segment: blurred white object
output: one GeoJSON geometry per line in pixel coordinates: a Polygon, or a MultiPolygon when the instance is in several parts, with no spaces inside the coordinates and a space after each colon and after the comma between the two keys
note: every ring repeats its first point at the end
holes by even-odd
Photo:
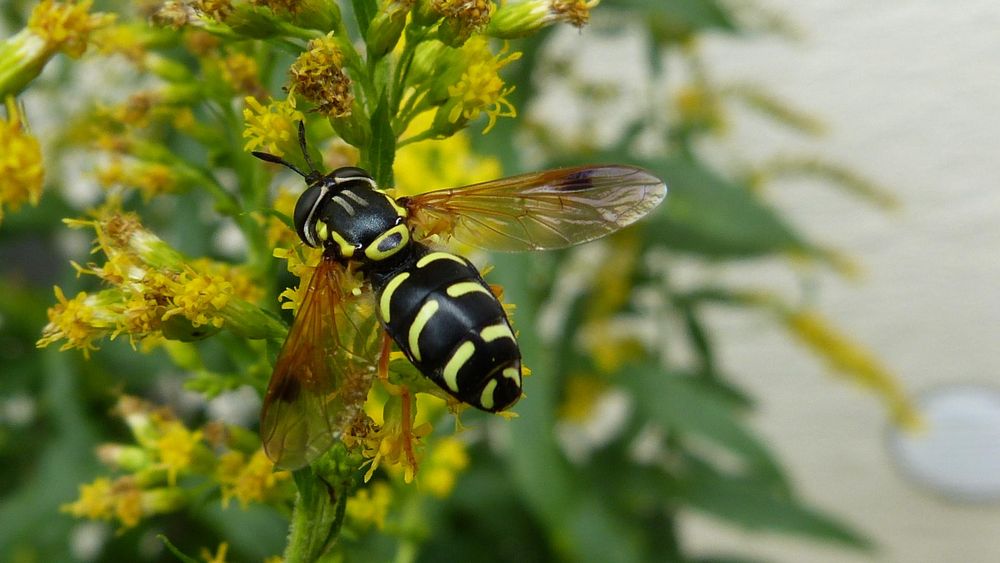
{"type": "Polygon", "coordinates": [[[970,502],[1000,501],[1000,389],[983,386],[968,385],[939,388],[923,395],[918,402],[925,421],[925,428],[919,431],[893,430],[889,440],[890,453],[906,475],[917,483],[951,499],[970,502]]]}

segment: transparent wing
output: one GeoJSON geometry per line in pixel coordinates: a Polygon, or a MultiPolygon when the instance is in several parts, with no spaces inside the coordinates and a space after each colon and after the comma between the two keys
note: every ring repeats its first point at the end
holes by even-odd
{"type": "Polygon", "coordinates": [[[264,401],[261,417],[261,436],[267,456],[281,469],[298,469],[326,451],[361,412],[376,369],[379,331],[372,313],[370,296],[351,294],[348,272],[340,264],[324,259],[314,271],[295,320],[278,357],[264,401]]]}
{"type": "Polygon", "coordinates": [[[450,236],[462,243],[489,250],[512,251],[555,249],[586,242],[611,233],[638,220],[658,205],[665,198],[666,186],[661,180],[640,168],[616,165],[565,168],[528,174],[451,189],[441,190],[399,199],[408,209],[419,238],[433,235],[450,236]]]}

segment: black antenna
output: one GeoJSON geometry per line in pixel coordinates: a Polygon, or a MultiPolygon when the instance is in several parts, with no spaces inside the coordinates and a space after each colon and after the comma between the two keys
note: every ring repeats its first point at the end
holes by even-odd
{"type": "Polygon", "coordinates": [[[275,155],[268,153],[257,151],[252,151],[251,154],[260,159],[269,162],[286,166],[305,178],[309,177],[296,167],[287,161],[275,155]]]}
{"type": "Polygon", "coordinates": [[[310,171],[307,175],[295,166],[282,158],[272,154],[258,151],[252,151],[251,154],[260,159],[269,162],[282,165],[291,169],[303,177],[308,185],[311,185],[321,178],[322,174],[317,170],[308,153],[305,137],[305,129],[303,121],[298,121],[298,139],[305,161],[309,167],[310,171]]]}
{"type": "Polygon", "coordinates": [[[312,174],[319,174],[308,153],[306,142],[304,122],[299,120],[298,125],[298,139],[305,161],[309,167],[312,174]]]}

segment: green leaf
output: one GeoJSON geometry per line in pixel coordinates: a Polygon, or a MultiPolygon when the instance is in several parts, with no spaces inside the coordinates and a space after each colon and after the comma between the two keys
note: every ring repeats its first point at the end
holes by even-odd
{"type": "Polygon", "coordinates": [[[364,38],[367,38],[369,26],[377,11],[377,7],[374,0],[352,0],[353,8],[360,32],[364,38]]]}
{"type": "Polygon", "coordinates": [[[368,150],[364,152],[361,166],[370,172],[378,185],[383,186],[393,186],[393,165],[396,147],[396,138],[391,125],[391,118],[387,96],[388,92],[384,92],[371,118],[372,135],[368,150]]]}
{"type": "Polygon", "coordinates": [[[641,365],[625,368],[616,379],[633,393],[639,414],[673,431],[703,438],[740,456],[756,474],[766,478],[781,488],[785,488],[784,479],[776,461],[767,448],[738,417],[740,410],[737,403],[715,388],[694,378],[664,372],[661,368],[653,365],[641,365]]]}
{"type": "Polygon", "coordinates": [[[718,2],[711,0],[613,0],[602,3],[602,9],[617,9],[631,12],[640,20],[648,25],[654,37],[662,43],[677,41],[703,31],[712,30],[728,32],[732,33],[738,31],[736,23],[727,11],[718,2]]]}
{"type": "Polygon", "coordinates": [[[751,530],[769,530],[834,542],[849,547],[866,550],[872,549],[873,545],[868,538],[833,518],[798,503],[794,498],[774,493],[756,482],[722,476],[705,472],[681,481],[678,491],[680,499],[685,503],[703,512],[751,530]]]}
{"type": "Polygon", "coordinates": [[[667,200],[659,213],[648,225],[651,244],[714,257],[748,257],[788,251],[817,252],[772,209],[753,195],[748,189],[720,176],[698,163],[676,158],[642,163],[668,184],[667,200]]]}

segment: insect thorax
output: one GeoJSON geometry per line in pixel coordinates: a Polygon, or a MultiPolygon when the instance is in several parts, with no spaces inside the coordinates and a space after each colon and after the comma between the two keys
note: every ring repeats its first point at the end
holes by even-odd
{"type": "Polygon", "coordinates": [[[364,182],[349,182],[330,186],[316,206],[311,218],[313,231],[317,241],[339,258],[371,263],[383,261],[395,256],[410,243],[411,237],[406,220],[406,210],[385,193],[364,182]]]}

